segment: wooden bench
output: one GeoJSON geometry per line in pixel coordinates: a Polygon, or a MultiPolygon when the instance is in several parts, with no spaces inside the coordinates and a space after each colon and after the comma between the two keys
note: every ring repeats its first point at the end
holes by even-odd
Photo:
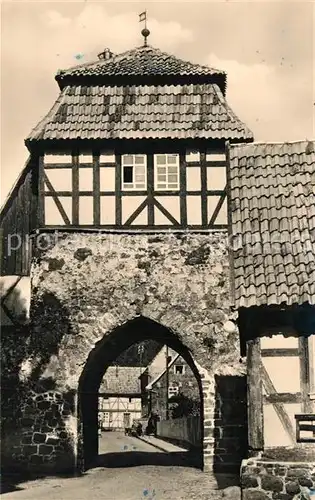
{"type": "Polygon", "coordinates": [[[310,413],[306,414],[297,414],[295,415],[296,423],[296,440],[298,443],[307,442],[315,442],[315,414],[313,413],[310,413]],[[311,436],[305,437],[301,437],[301,432],[312,432],[312,438],[311,436]]]}

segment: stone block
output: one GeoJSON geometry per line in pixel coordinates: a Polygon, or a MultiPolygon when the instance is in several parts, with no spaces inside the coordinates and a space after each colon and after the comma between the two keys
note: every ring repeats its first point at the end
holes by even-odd
{"type": "Polygon", "coordinates": [[[300,492],[300,486],[298,482],[296,481],[292,481],[287,483],[286,482],[285,489],[288,494],[290,494],[294,495],[300,492]]]}
{"type": "Polygon", "coordinates": [[[298,481],[300,485],[301,486],[310,488],[313,487],[313,482],[310,478],[306,477],[300,477],[299,476],[298,481]]]}
{"type": "Polygon", "coordinates": [[[280,492],[283,490],[283,480],[280,478],[272,475],[266,474],[261,477],[261,485],[262,489],[269,491],[280,492]]]}
{"type": "Polygon", "coordinates": [[[35,445],[26,445],[24,446],[23,447],[23,451],[25,454],[26,455],[32,455],[37,453],[37,446],[35,445]]]}
{"type": "Polygon", "coordinates": [[[34,423],[34,418],[26,417],[25,417],[21,419],[21,425],[24,427],[33,427],[34,423]]]}
{"type": "Polygon", "coordinates": [[[39,465],[43,463],[43,457],[39,455],[35,454],[31,456],[30,459],[31,464],[35,465],[39,465]]]}
{"type": "Polygon", "coordinates": [[[24,435],[22,438],[22,442],[23,446],[25,444],[31,444],[32,442],[32,434],[27,434],[29,435],[24,435]]]}
{"type": "Polygon", "coordinates": [[[280,465],[276,464],[274,468],[274,471],[275,475],[280,476],[285,476],[287,472],[287,467],[280,465]]]}
{"type": "Polygon", "coordinates": [[[242,488],[253,488],[258,487],[258,481],[256,477],[252,475],[248,474],[243,474],[241,477],[241,484],[242,488]]]}
{"type": "Polygon", "coordinates": [[[60,440],[58,437],[52,436],[48,436],[46,440],[46,444],[56,445],[57,444],[61,441],[60,440]]]}
{"type": "Polygon", "coordinates": [[[57,259],[59,258],[49,258],[48,260],[47,258],[48,266],[48,270],[51,271],[61,270],[65,263],[64,259],[63,258],[57,259]]]}
{"type": "Polygon", "coordinates": [[[274,492],[272,495],[272,499],[275,500],[292,500],[292,495],[288,494],[289,493],[284,493],[274,492]]]}
{"type": "Polygon", "coordinates": [[[52,445],[42,444],[40,445],[39,446],[39,454],[42,455],[49,455],[53,452],[54,448],[52,445]]]}
{"type": "Polygon", "coordinates": [[[309,475],[309,470],[305,468],[300,468],[290,467],[287,473],[287,477],[294,478],[304,477],[309,475]]]}
{"type": "Polygon", "coordinates": [[[35,432],[33,436],[33,442],[37,444],[41,443],[45,443],[46,439],[46,434],[42,433],[35,432]]]}
{"type": "Polygon", "coordinates": [[[222,497],[226,499],[227,500],[241,500],[241,491],[240,487],[236,486],[232,486],[225,488],[222,492],[222,497]]]}
{"type": "Polygon", "coordinates": [[[46,410],[50,408],[51,404],[49,401],[42,401],[38,402],[37,406],[39,410],[46,410]]]}
{"type": "Polygon", "coordinates": [[[244,489],[242,493],[242,500],[269,500],[270,498],[264,491],[256,489],[244,489]]]}
{"type": "Polygon", "coordinates": [[[85,248],[78,248],[74,253],[74,258],[82,262],[86,260],[91,254],[92,256],[92,250],[89,248],[83,247],[85,248]]]}

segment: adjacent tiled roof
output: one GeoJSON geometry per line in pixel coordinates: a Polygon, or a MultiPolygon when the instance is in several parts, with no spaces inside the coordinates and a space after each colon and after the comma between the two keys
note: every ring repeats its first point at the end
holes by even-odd
{"type": "Polygon", "coordinates": [[[26,142],[31,140],[80,139],[188,138],[235,139],[244,141],[253,139],[252,132],[241,122],[228,105],[219,87],[215,84],[192,84],[188,85],[116,86],[68,86],[64,88],[52,109],[31,133],[26,142]]]}
{"type": "Polygon", "coordinates": [[[243,144],[230,146],[231,230],[235,237],[233,248],[232,284],[236,308],[266,305],[315,303],[315,141],[302,141],[281,144],[243,144]]]}
{"type": "Polygon", "coordinates": [[[139,377],[140,373],[140,367],[134,367],[110,366],[106,371],[106,372],[101,383],[99,391],[100,393],[121,395],[126,394],[140,394],[141,390],[139,377]]]}
{"type": "Polygon", "coordinates": [[[185,61],[151,46],[143,46],[117,55],[113,55],[110,59],[104,60],[98,60],[95,62],[83,64],[64,70],[59,71],[56,76],[56,80],[62,85],[62,81],[69,77],[94,76],[155,76],[166,76],[185,75],[189,76],[194,75],[225,75],[224,71],[185,61]]]}
{"type": "MultiPolygon", "coordinates": [[[[154,385],[158,382],[165,373],[166,371],[166,366],[158,375],[157,377],[146,386],[146,390],[148,390],[152,389],[154,385]]],[[[176,354],[171,360],[168,365],[167,369],[170,369],[176,361],[180,356],[179,354],[176,354]]]]}

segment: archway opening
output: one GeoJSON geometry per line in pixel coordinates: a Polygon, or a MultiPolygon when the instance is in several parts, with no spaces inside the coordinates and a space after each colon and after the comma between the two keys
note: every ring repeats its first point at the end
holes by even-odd
{"type": "MultiPolygon", "coordinates": [[[[101,439],[106,442],[106,430],[110,430],[108,423],[100,422],[100,400],[106,399],[106,395],[116,396],[111,390],[110,380],[104,392],[104,381],[106,377],[106,372],[112,370],[115,360],[134,345],[142,345],[146,342],[153,341],[162,348],[166,348],[168,354],[174,353],[187,365],[187,369],[193,374],[199,398],[198,437],[198,444],[193,446],[193,451],[186,456],[183,462],[187,465],[203,468],[203,396],[201,376],[189,350],[174,332],[156,322],[144,317],[138,317],[111,331],[101,339],[90,352],[79,381],[78,396],[78,411],[79,433],[78,464],[82,471],[98,465],[108,465],[109,460],[104,457],[104,446],[100,445],[100,436],[105,432],[101,439]],[[104,459],[100,464],[100,457],[104,459]]],[[[148,387],[155,380],[146,381],[139,369],[139,373],[141,392],[141,423],[145,434],[148,422],[147,418],[153,413],[159,413],[159,430],[173,424],[164,421],[176,416],[176,404],[172,403],[173,399],[171,394],[164,413],[155,396],[154,386],[148,387]]],[[[132,426],[132,418],[127,419],[128,410],[126,411],[123,419],[123,425],[119,424],[119,431],[125,433],[126,427],[132,426]]],[[[135,465],[145,464],[150,454],[143,455],[141,461],[138,456],[135,465]]],[[[165,465],[182,465],[166,460],[165,465]]],[[[114,456],[109,457],[113,466],[114,456]]],[[[168,393],[172,384],[168,383],[168,393]]],[[[128,458],[130,464],[131,455],[129,453],[128,458]]],[[[170,364],[172,356],[168,356],[170,364]]],[[[130,399],[135,395],[129,394],[130,399]]],[[[176,371],[174,366],[172,374],[176,371]]],[[[116,431],[117,426],[113,426],[116,431]]]]}

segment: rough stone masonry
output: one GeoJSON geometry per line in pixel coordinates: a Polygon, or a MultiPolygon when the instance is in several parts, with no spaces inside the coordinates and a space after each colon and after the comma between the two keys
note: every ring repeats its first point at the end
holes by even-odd
{"type": "MultiPolygon", "coordinates": [[[[229,321],[235,319],[235,314],[231,314],[229,303],[229,269],[225,231],[204,234],[171,233],[131,235],[121,234],[62,233],[51,238],[52,243],[46,251],[38,252],[33,259],[31,275],[32,281],[31,324],[28,333],[19,339],[19,362],[15,368],[18,372],[16,391],[6,403],[13,416],[7,421],[7,430],[2,452],[6,461],[37,469],[63,470],[77,467],[80,453],[80,420],[77,410],[77,398],[79,379],[90,352],[103,337],[112,334],[116,328],[141,315],[164,326],[190,351],[201,377],[204,402],[204,470],[211,470],[215,460],[222,460],[215,453],[216,402],[218,398],[214,376],[244,376],[244,367],[239,361],[238,331],[222,327],[229,321]]],[[[6,350],[16,349],[16,341],[6,343],[6,350]]],[[[228,444],[221,454],[228,453],[228,444]]]]}

